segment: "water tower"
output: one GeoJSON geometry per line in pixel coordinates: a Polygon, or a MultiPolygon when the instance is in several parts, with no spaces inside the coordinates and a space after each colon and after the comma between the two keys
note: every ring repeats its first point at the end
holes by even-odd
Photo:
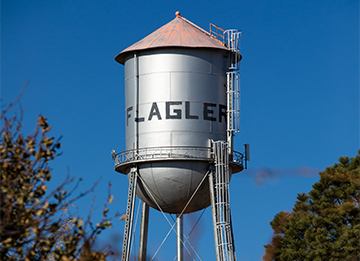
{"type": "Polygon", "coordinates": [[[186,19],[176,12],[177,17],[138,42],[125,49],[116,56],[115,60],[125,66],[125,107],[126,151],[120,153],[112,152],[116,171],[127,175],[129,182],[129,188],[122,256],[122,260],[129,260],[134,211],[135,193],[142,201],[142,214],[140,238],[139,260],[145,260],[146,252],[149,206],[164,213],[175,213],[177,217],[176,222],[177,232],[177,259],[183,261],[183,214],[197,211],[212,205],[212,210],[216,255],[217,260],[236,260],[232,231],[228,189],[231,175],[243,170],[243,155],[233,150],[233,137],[235,132],[239,131],[240,105],[239,63],[241,56],[239,52],[241,31],[237,30],[224,30],[210,23],[210,33],[204,30],[186,19]]]}

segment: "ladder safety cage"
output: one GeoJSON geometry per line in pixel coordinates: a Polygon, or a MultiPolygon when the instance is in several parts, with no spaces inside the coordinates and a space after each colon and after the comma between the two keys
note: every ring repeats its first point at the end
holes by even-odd
{"type": "Polygon", "coordinates": [[[214,186],[209,189],[213,195],[211,195],[213,214],[215,244],[216,246],[217,261],[236,261],[236,258],[231,216],[229,187],[230,177],[229,164],[228,143],[223,141],[213,141],[212,146],[214,157],[215,172],[211,173],[210,180],[210,185],[214,186]]]}
{"type": "Polygon", "coordinates": [[[238,72],[230,71],[228,72],[227,73],[227,131],[232,133],[235,132],[239,132],[240,130],[240,73],[238,72]]]}
{"type": "Polygon", "coordinates": [[[226,46],[230,49],[231,53],[230,58],[230,65],[229,69],[232,70],[239,70],[239,63],[241,58],[240,51],[241,35],[241,31],[236,29],[230,29],[225,31],[224,32],[224,38],[226,46]]]}
{"type": "Polygon", "coordinates": [[[240,79],[239,64],[241,57],[240,53],[241,31],[236,29],[229,29],[224,32],[224,37],[226,44],[230,51],[230,63],[227,74],[227,131],[230,138],[234,132],[240,132],[240,79]]]}

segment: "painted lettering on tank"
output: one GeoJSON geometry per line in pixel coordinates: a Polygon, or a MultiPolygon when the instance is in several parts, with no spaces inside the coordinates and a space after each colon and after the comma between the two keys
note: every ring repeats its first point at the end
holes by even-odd
{"type": "MultiPolygon", "coordinates": [[[[203,115],[202,116],[201,120],[212,121],[217,121],[222,123],[227,121],[227,105],[212,103],[202,102],[202,112],[196,110],[196,108],[194,112],[193,103],[189,101],[167,101],[165,102],[153,102],[148,112],[148,116],[145,121],[145,117],[134,118],[133,113],[133,106],[129,106],[126,110],[126,126],[130,125],[128,120],[133,118],[133,121],[137,122],[141,122],[150,121],[154,120],[154,116],[159,120],[163,120],[162,113],[165,113],[165,119],[181,119],[184,111],[184,118],[192,120],[199,120],[199,115],[203,115]],[[160,105],[157,104],[160,103],[160,105]]],[[[144,111],[142,111],[137,114],[144,115],[144,111]]]]}
{"type": "Polygon", "coordinates": [[[156,102],[153,102],[152,107],[151,107],[148,119],[148,121],[151,121],[153,116],[157,116],[158,120],[161,120],[162,119],[160,113],[156,102]]]}
{"type": "Polygon", "coordinates": [[[215,121],[216,121],[216,118],[211,116],[214,114],[214,110],[212,108],[216,107],[216,104],[212,103],[204,103],[203,108],[203,116],[204,120],[215,121]]]}
{"type": "Polygon", "coordinates": [[[225,121],[226,123],[227,121],[227,115],[226,110],[227,112],[227,106],[220,104],[219,105],[219,120],[220,124],[222,121],[222,117],[224,117],[225,121]]]}
{"type": "Polygon", "coordinates": [[[188,119],[197,119],[200,118],[196,115],[191,115],[190,112],[190,103],[191,102],[187,101],[185,103],[185,118],[188,119]]]}
{"type": "Polygon", "coordinates": [[[135,118],[135,122],[144,122],[145,120],[145,118],[143,117],[138,117],[140,118],[135,118]]]}
{"type": "Polygon", "coordinates": [[[133,106],[131,106],[127,108],[126,111],[126,126],[128,126],[129,120],[129,119],[131,116],[130,112],[133,108],[133,106]]]}
{"type": "Polygon", "coordinates": [[[170,101],[165,103],[166,105],[166,119],[181,119],[181,109],[173,109],[173,111],[170,111],[170,107],[173,105],[182,105],[182,102],[180,101],[170,101]],[[174,114],[171,114],[172,113],[174,114]]]}

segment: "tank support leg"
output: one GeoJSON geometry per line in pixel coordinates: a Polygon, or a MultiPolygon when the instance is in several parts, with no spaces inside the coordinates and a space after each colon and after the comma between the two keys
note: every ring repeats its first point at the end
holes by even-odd
{"type": "Polygon", "coordinates": [[[137,167],[133,167],[130,172],[129,177],[129,186],[128,197],[126,213],[126,220],[125,225],[123,242],[122,255],[122,261],[128,261],[130,258],[130,251],[132,232],[134,209],[136,193],[135,194],[136,189],[137,177],[137,167]]]}
{"type": "Polygon", "coordinates": [[[183,261],[184,259],[183,255],[184,251],[183,246],[183,215],[181,214],[177,214],[176,218],[177,228],[177,261],[183,261]]]}
{"type": "Polygon", "coordinates": [[[213,168],[209,174],[209,181],[210,193],[210,197],[212,212],[213,227],[214,233],[215,248],[216,254],[216,260],[218,261],[220,260],[219,251],[219,247],[218,249],[219,244],[219,240],[217,231],[216,222],[216,206],[215,199],[214,180],[215,171],[213,168]]]}
{"type": "Polygon", "coordinates": [[[230,211],[229,190],[230,173],[229,170],[229,155],[227,145],[227,143],[223,141],[217,141],[212,143],[215,162],[215,174],[214,171],[210,173],[209,178],[210,193],[212,209],[215,244],[217,261],[232,261],[236,260],[232,228],[231,215],[230,211]]]}
{"type": "Polygon", "coordinates": [[[148,236],[148,232],[149,212],[149,205],[148,205],[144,202],[142,202],[142,211],[141,218],[140,237],[139,256],[139,261],[146,261],[147,241],[148,236]]]}

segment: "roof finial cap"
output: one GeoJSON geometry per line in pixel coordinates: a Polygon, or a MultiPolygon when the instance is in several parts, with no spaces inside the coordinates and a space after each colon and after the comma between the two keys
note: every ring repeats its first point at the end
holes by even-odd
{"type": "Polygon", "coordinates": [[[180,12],[178,11],[176,11],[175,15],[178,16],[180,16],[180,12]]]}

